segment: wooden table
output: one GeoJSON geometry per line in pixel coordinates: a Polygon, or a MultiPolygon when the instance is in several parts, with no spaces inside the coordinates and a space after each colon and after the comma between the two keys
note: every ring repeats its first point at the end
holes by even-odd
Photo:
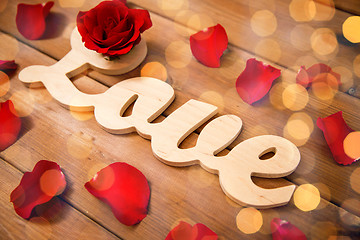
{"type": "MultiPolygon", "coordinates": [[[[154,26],[144,33],[148,46],[148,54],[144,62],[136,69],[125,75],[109,77],[90,70],[73,78],[73,83],[82,91],[89,93],[101,93],[119,81],[135,76],[152,76],[164,80],[175,89],[176,97],[174,102],[157,121],[161,120],[191,98],[217,105],[220,109],[220,115],[234,114],[242,118],[244,124],[242,133],[230,147],[220,154],[225,154],[239,142],[258,135],[271,134],[287,137],[299,146],[302,157],[300,165],[294,173],[283,179],[268,179],[252,178],[260,187],[271,188],[291,184],[316,187],[320,193],[320,204],[311,208],[319,195],[299,191],[300,201],[291,200],[286,206],[266,210],[252,211],[247,215],[244,207],[238,205],[227,198],[220,188],[218,176],[208,173],[198,166],[178,168],[167,166],[153,156],[149,142],[136,134],[113,135],[102,130],[97,124],[92,113],[77,113],[61,107],[44,88],[27,88],[18,80],[18,73],[25,67],[36,64],[51,65],[63,57],[70,49],[69,36],[76,23],[76,16],[79,10],[87,10],[98,4],[100,0],[57,0],[47,20],[50,24],[43,40],[29,41],[18,32],[15,22],[17,3],[42,3],[38,0],[3,0],[0,4],[0,59],[14,59],[20,66],[11,77],[11,86],[6,95],[0,97],[1,101],[12,99],[22,119],[23,127],[18,141],[0,154],[0,198],[2,209],[0,213],[0,239],[164,239],[169,231],[182,220],[192,224],[203,223],[219,235],[219,239],[271,239],[270,222],[275,216],[288,220],[304,232],[309,239],[354,239],[359,237],[360,221],[360,173],[359,162],[348,166],[338,165],[333,159],[322,133],[315,123],[318,117],[324,117],[341,110],[348,125],[355,130],[360,130],[360,84],[359,45],[348,42],[342,35],[342,24],[349,16],[360,13],[359,1],[335,1],[336,9],[316,3],[317,12],[305,13],[299,1],[281,0],[132,0],[129,6],[149,9],[154,26]],[[116,220],[108,206],[91,195],[83,186],[97,171],[111,163],[119,161],[129,163],[144,173],[151,187],[151,197],[148,216],[137,226],[127,227],[116,220]],[[25,220],[16,214],[9,200],[10,193],[18,184],[24,172],[30,171],[41,158],[57,162],[63,170],[68,184],[66,191],[52,201],[58,212],[55,217],[48,219],[41,217],[25,220]],[[320,99],[311,91],[294,96],[301,100],[306,94],[309,98],[302,109],[287,109],[283,104],[282,93],[285,87],[294,82],[297,71],[302,64],[308,67],[317,62],[326,63],[342,75],[342,86],[332,99],[320,99]],[[236,93],[235,80],[245,67],[246,60],[254,57],[282,70],[282,76],[274,82],[271,92],[260,101],[252,105],[245,104],[236,93]],[[226,30],[229,38],[229,46],[221,60],[221,67],[212,69],[201,64],[192,57],[189,46],[189,35],[218,23],[222,24],[226,30]],[[311,135],[299,141],[297,134],[290,135],[284,130],[289,118],[299,113],[312,119],[308,124],[311,135]],[[267,24],[263,25],[257,21],[264,14],[268,16],[267,24]],[[255,213],[262,217],[262,221],[253,221],[255,213]],[[300,210],[305,205],[314,210],[308,211],[300,210]],[[253,229],[256,233],[245,234],[253,229]]],[[[194,146],[199,131],[195,131],[180,145],[184,148],[194,146]]]]}

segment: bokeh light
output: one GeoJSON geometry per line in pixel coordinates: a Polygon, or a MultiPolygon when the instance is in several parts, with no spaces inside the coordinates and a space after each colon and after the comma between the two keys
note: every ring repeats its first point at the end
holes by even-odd
{"type": "Polygon", "coordinates": [[[313,93],[318,99],[325,100],[329,100],[333,98],[338,91],[338,82],[337,78],[333,75],[328,73],[319,73],[314,79],[312,83],[311,89],[313,93]]]}
{"type": "Polygon", "coordinates": [[[29,115],[33,112],[34,106],[34,99],[32,95],[30,94],[28,90],[21,90],[13,93],[13,94],[10,98],[11,101],[13,102],[16,113],[19,117],[25,117],[29,115]]]}
{"type": "Polygon", "coordinates": [[[345,92],[349,90],[353,85],[354,84],[353,75],[352,71],[347,68],[348,67],[340,66],[335,66],[337,67],[333,67],[332,70],[337,73],[340,74],[341,78],[341,85],[339,86],[341,90],[341,91],[345,92]]]}
{"type": "Polygon", "coordinates": [[[236,223],[239,230],[246,234],[252,234],[258,232],[263,224],[263,218],[261,212],[254,208],[251,207],[247,208],[242,208],[236,217],[236,223]]]}
{"type": "Polygon", "coordinates": [[[108,167],[101,169],[101,171],[97,172],[90,183],[93,188],[99,191],[103,191],[107,190],[113,186],[115,181],[115,174],[112,168],[108,167]]]}
{"type": "Polygon", "coordinates": [[[311,21],[314,17],[316,13],[316,8],[314,3],[313,0],[292,0],[289,6],[289,9],[290,15],[294,20],[298,22],[302,22],[311,21]]]}
{"type": "Polygon", "coordinates": [[[327,28],[320,28],[315,30],[311,36],[311,45],[314,52],[320,55],[328,55],[332,53],[337,49],[338,45],[337,39],[335,34],[331,29],[327,28]]]}
{"type": "Polygon", "coordinates": [[[298,111],[304,109],[307,104],[309,100],[309,96],[307,90],[302,86],[298,84],[291,84],[285,88],[282,94],[283,102],[284,106],[289,109],[293,111],[298,111]]]}
{"type": "Polygon", "coordinates": [[[286,87],[287,86],[283,83],[281,82],[273,85],[273,86],[270,90],[269,94],[269,98],[272,105],[277,109],[282,110],[286,109],[286,108],[283,101],[283,93],[286,87]]]}
{"type": "Polygon", "coordinates": [[[159,62],[148,62],[142,67],[140,75],[142,76],[140,77],[151,77],[159,79],[163,81],[166,81],[167,79],[167,71],[164,65],[159,62]]]}
{"type": "Polygon", "coordinates": [[[177,33],[183,36],[188,37],[192,34],[196,33],[195,32],[193,29],[186,27],[183,25],[178,23],[188,23],[190,18],[196,13],[190,10],[181,10],[180,12],[179,10],[174,18],[173,25],[177,33]]]}
{"type": "Polygon", "coordinates": [[[310,40],[312,33],[313,35],[314,30],[312,27],[306,24],[298,24],[291,30],[290,37],[290,41],[293,46],[298,49],[302,51],[307,51],[311,49],[311,44],[310,40]]]}
{"type": "Polygon", "coordinates": [[[334,17],[335,11],[335,5],[333,1],[334,0],[315,0],[317,1],[313,1],[315,5],[316,10],[314,18],[314,20],[319,21],[329,21],[334,17]]]}
{"type": "Polygon", "coordinates": [[[212,104],[218,107],[219,111],[222,111],[224,108],[224,100],[222,95],[214,91],[206,91],[201,94],[199,98],[199,101],[201,101],[212,104]]]}
{"type": "Polygon", "coordinates": [[[25,237],[26,235],[28,239],[51,239],[53,229],[49,221],[42,217],[34,217],[24,222],[25,226],[25,237]]]}
{"type": "Polygon", "coordinates": [[[351,158],[355,159],[359,159],[360,157],[360,147],[359,149],[360,143],[360,133],[359,131],[355,131],[348,134],[344,140],[344,150],[347,155],[351,158]]]}
{"type": "Polygon", "coordinates": [[[82,132],[75,132],[68,138],[67,143],[67,149],[69,153],[69,154],[78,159],[85,159],[90,155],[93,145],[93,138],[90,136],[82,132]]]}
{"type": "Polygon", "coordinates": [[[356,76],[360,77],[360,54],[356,56],[353,61],[353,70],[356,75],[356,76]]]}
{"type": "Polygon", "coordinates": [[[94,112],[92,111],[88,111],[84,112],[76,111],[76,108],[71,106],[69,108],[71,116],[75,119],[79,121],[86,121],[92,119],[94,116],[94,112]]]}
{"type": "Polygon", "coordinates": [[[194,14],[190,16],[187,22],[187,27],[191,29],[201,30],[215,25],[217,24],[207,15],[205,14],[194,14]]]}
{"type": "Polygon", "coordinates": [[[0,55],[0,59],[3,60],[14,60],[19,51],[19,46],[18,41],[14,38],[6,34],[0,33],[0,42],[2,43],[2,47],[7,49],[5,50],[7,51],[1,51],[0,55]]]}
{"type": "Polygon", "coordinates": [[[320,202],[320,193],[319,191],[314,185],[310,184],[302,184],[295,190],[293,199],[296,206],[298,208],[303,211],[312,211],[312,210],[316,209],[320,202]]]}
{"type": "Polygon", "coordinates": [[[342,28],[344,37],[349,41],[353,43],[357,43],[360,42],[360,16],[350,16],[352,17],[348,17],[343,24],[342,28]]]}
{"type": "Polygon", "coordinates": [[[318,210],[322,209],[326,207],[330,204],[331,200],[331,192],[329,188],[326,184],[320,182],[318,183],[313,184],[319,191],[322,199],[326,200],[324,201],[320,201],[320,202],[316,209],[318,210]]]}
{"type": "Polygon", "coordinates": [[[10,83],[8,75],[2,71],[0,71],[0,97],[4,96],[9,90],[10,88],[10,83]]]}
{"type": "Polygon", "coordinates": [[[356,192],[360,194],[360,167],[359,167],[355,169],[350,176],[350,184],[353,190],[356,192]]]}
{"type": "Polygon", "coordinates": [[[297,146],[301,146],[305,144],[308,140],[314,128],[313,122],[310,116],[307,114],[303,112],[298,112],[300,113],[295,113],[291,115],[287,122],[287,123],[284,128],[283,134],[285,138],[289,139],[291,141],[297,146]]]}
{"type": "Polygon", "coordinates": [[[85,1],[86,0],[59,0],[59,3],[61,7],[66,8],[78,8],[82,7],[85,1]]]}
{"type": "Polygon", "coordinates": [[[192,54],[190,48],[190,46],[184,42],[179,40],[180,41],[175,41],[169,44],[165,51],[165,56],[167,63],[171,66],[175,68],[183,68],[187,66],[190,62],[192,58],[192,54]]]}
{"type": "Polygon", "coordinates": [[[157,0],[157,3],[160,8],[161,9],[165,12],[172,11],[178,11],[182,9],[187,9],[188,7],[188,1],[186,0],[157,0]]]}
{"type": "Polygon", "coordinates": [[[256,12],[252,15],[251,22],[251,27],[254,33],[261,37],[269,36],[275,32],[277,28],[277,20],[275,16],[271,11],[267,10],[260,10],[256,12]]]}
{"type": "Polygon", "coordinates": [[[334,223],[330,221],[325,221],[327,222],[316,222],[311,228],[311,239],[326,239],[330,240],[332,236],[333,237],[336,237],[338,232],[337,228],[334,224],[334,223]]]}
{"type": "Polygon", "coordinates": [[[303,55],[305,56],[300,56],[295,62],[294,67],[293,65],[292,69],[297,72],[300,68],[302,66],[311,66],[319,62],[318,61],[314,56],[307,55],[303,55]]]}
{"type": "Polygon", "coordinates": [[[274,62],[278,62],[280,59],[282,55],[282,51],[280,46],[278,42],[272,39],[261,39],[257,44],[255,48],[255,51],[256,55],[257,55],[272,61],[274,62]]]}
{"type": "Polygon", "coordinates": [[[41,175],[40,180],[40,187],[43,192],[47,195],[52,197],[55,196],[60,195],[64,190],[66,186],[65,178],[62,172],[59,171],[55,169],[51,169],[46,171],[41,175]]]}

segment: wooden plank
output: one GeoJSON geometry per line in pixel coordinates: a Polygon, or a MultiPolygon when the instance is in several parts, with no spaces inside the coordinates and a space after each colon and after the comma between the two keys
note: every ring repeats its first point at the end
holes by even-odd
{"type": "MultiPolygon", "coordinates": [[[[223,113],[244,113],[249,109],[245,106],[238,108],[239,102],[235,90],[232,85],[234,80],[243,67],[243,64],[239,64],[234,60],[239,58],[243,61],[253,56],[231,47],[230,52],[224,59],[224,65],[228,66],[225,73],[223,69],[211,69],[205,68],[192,59],[190,62],[189,69],[198,69],[197,73],[172,67],[170,63],[166,64],[169,76],[171,76],[172,86],[197,98],[208,91],[202,90],[203,86],[207,86],[207,90],[220,95],[229,96],[222,99],[224,106],[219,106],[225,109],[223,113]],[[188,80],[193,78],[198,80],[195,81],[188,80]],[[212,78],[212,83],[207,80],[212,78]],[[224,83],[227,84],[225,88],[224,83]]],[[[322,143],[320,150],[327,155],[320,154],[321,163],[314,163],[313,159],[314,154],[319,154],[308,150],[306,145],[303,154],[306,157],[301,161],[306,163],[305,166],[314,166],[312,176],[306,176],[312,182],[317,182],[321,180],[328,182],[327,178],[329,175],[330,181],[329,186],[333,201],[339,205],[347,199],[351,197],[357,197],[356,193],[350,188],[349,177],[345,178],[341,176],[350,176],[356,167],[356,164],[347,169],[337,165],[332,161],[331,156],[323,139],[321,132],[316,129],[312,136],[316,133],[316,140],[310,139],[314,143],[322,143]],[[329,171],[331,172],[323,175],[323,168],[329,169],[329,164],[340,171],[329,171]],[[347,186],[347,194],[343,194],[343,190],[339,186],[347,186]]],[[[266,99],[263,106],[256,106],[256,111],[252,111],[249,117],[240,115],[245,121],[245,123],[254,123],[250,125],[245,125],[245,132],[240,136],[239,141],[252,136],[251,127],[259,127],[263,129],[272,129],[272,134],[282,135],[286,123],[292,112],[287,111],[280,113],[276,111],[266,99]],[[276,114],[277,118],[269,119],[269,125],[264,125],[258,120],[269,114],[276,114]],[[271,126],[278,126],[276,129],[271,126]]],[[[150,52],[148,59],[157,60],[159,55],[166,59],[165,48],[170,43],[169,38],[163,39],[158,37],[157,33],[164,29],[168,29],[169,34],[175,39],[181,39],[186,43],[186,38],[182,37],[170,27],[174,24],[168,21],[164,21],[163,18],[153,15],[154,27],[146,33],[148,41],[154,52],[150,52]]],[[[313,97],[309,102],[314,106],[305,109],[310,111],[310,115],[314,122],[318,116],[325,116],[334,112],[334,108],[329,108],[326,103],[322,103],[313,97]],[[318,112],[316,108],[320,104],[322,110],[318,112]]],[[[347,96],[338,94],[338,98],[335,99],[333,104],[337,106],[336,110],[344,110],[345,114],[353,114],[351,106],[357,106],[358,102],[347,96]]],[[[47,39],[43,44],[36,42],[42,51],[46,50],[49,54],[64,55],[60,48],[51,48],[47,39]]],[[[290,71],[286,71],[283,75],[284,81],[293,82],[296,76],[290,71]]],[[[355,129],[359,129],[357,118],[352,119],[352,116],[346,117],[349,125],[355,129]]],[[[188,56],[188,51],[182,54],[182,58],[186,60],[188,56]]],[[[182,32],[186,30],[184,27],[178,26],[182,32]]],[[[103,79],[111,82],[111,77],[107,77],[103,79]]],[[[296,172],[291,176],[295,176],[294,181],[298,178],[296,172]]],[[[65,51],[68,48],[69,42],[64,46],[65,51]]],[[[180,104],[179,104],[169,109],[176,109],[180,104]]],[[[315,145],[309,149],[316,149],[315,145]]],[[[136,75],[136,70],[131,74],[136,75]]]]}
{"type": "Polygon", "coordinates": [[[346,11],[355,15],[360,15],[360,3],[359,1],[345,0],[334,0],[334,1],[336,8],[346,11]]]}
{"type": "MultiPolygon", "coordinates": [[[[0,213],[0,233],[1,239],[63,239],[68,238],[71,233],[72,238],[81,239],[118,239],[118,238],[96,223],[70,206],[59,198],[55,198],[46,207],[48,214],[43,217],[35,217],[29,220],[25,220],[16,214],[12,204],[9,200],[11,191],[18,185],[22,176],[22,173],[7,163],[2,159],[0,159],[0,180],[1,184],[0,199],[2,209],[0,213]]],[[[37,207],[38,212],[42,210],[37,207]]]]}
{"type": "MultiPolygon", "coordinates": [[[[98,221],[116,234],[127,239],[136,239],[149,238],[153,239],[164,238],[169,230],[181,219],[193,223],[202,222],[223,237],[234,239],[241,237],[251,237],[251,239],[262,239],[270,233],[269,223],[273,216],[279,216],[290,221],[298,226],[309,236],[320,238],[329,234],[311,227],[327,224],[344,234],[349,235],[354,234],[343,227],[338,214],[341,209],[326,201],[321,199],[321,209],[310,212],[302,212],[292,203],[285,207],[268,210],[260,210],[264,221],[260,233],[253,235],[247,235],[237,230],[235,220],[236,216],[241,208],[227,199],[221,190],[216,176],[205,172],[200,167],[176,168],[170,167],[161,163],[152,156],[149,142],[134,134],[116,136],[107,133],[98,127],[94,120],[78,121],[67,110],[62,108],[52,100],[32,104],[32,96],[37,96],[41,100],[46,99],[46,92],[41,89],[32,89],[29,94],[25,94],[18,103],[25,108],[30,106],[33,110],[30,115],[23,119],[24,127],[23,135],[16,143],[0,154],[22,171],[29,171],[39,159],[47,159],[55,161],[62,167],[71,187],[63,197],[74,206],[98,221]],[[139,225],[134,228],[125,227],[116,220],[107,206],[90,195],[83,186],[100,168],[114,161],[124,161],[136,167],[143,172],[149,181],[152,190],[149,214],[139,225]],[[329,218],[332,222],[328,223],[329,218]]],[[[17,60],[22,68],[35,63],[50,65],[55,61],[19,43],[20,49],[17,60]]],[[[11,81],[11,92],[6,97],[19,91],[29,91],[14,77],[11,81]]],[[[177,106],[185,101],[180,98],[173,103],[177,106]]],[[[178,90],[176,96],[181,96],[178,90]]]]}
{"type": "MultiPolygon", "coordinates": [[[[228,34],[230,43],[235,46],[254,55],[276,63],[287,68],[297,71],[302,64],[308,67],[317,62],[322,62],[330,65],[343,76],[343,83],[339,90],[360,98],[359,88],[360,76],[357,70],[358,64],[353,65],[356,57],[360,52],[356,50],[356,45],[348,42],[342,35],[342,24],[350,14],[339,10],[334,11],[327,8],[320,8],[318,19],[331,18],[328,22],[316,20],[301,22],[297,22],[291,17],[289,8],[291,0],[261,1],[245,1],[225,0],[220,6],[216,0],[176,1],[166,1],[160,0],[156,2],[145,0],[136,0],[132,6],[140,6],[153,12],[152,16],[158,14],[174,20],[177,24],[169,24],[167,30],[173,31],[187,39],[189,35],[206,27],[220,23],[224,26],[228,34]],[[263,9],[271,11],[276,18],[276,31],[269,36],[263,37],[257,35],[252,29],[251,19],[254,13],[263,9]],[[335,49],[332,54],[322,55],[318,52],[324,52],[335,49]],[[311,36],[314,32],[314,46],[312,49],[311,36]],[[187,28],[180,28],[179,24],[185,26],[187,28]]],[[[17,1],[12,1],[7,3],[5,10],[0,15],[0,22],[7,22],[7,24],[1,25],[0,29],[15,36],[40,50],[58,59],[62,58],[65,53],[59,50],[57,46],[63,46],[67,53],[70,49],[67,44],[70,33],[76,24],[76,16],[79,10],[87,10],[97,5],[99,1],[93,0],[84,2],[80,8],[61,8],[60,4],[55,4],[52,10],[52,28],[59,29],[49,38],[38,41],[28,41],[16,30],[15,19],[17,1]]],[[[28,0],[26,2],[32,3],[43,2],[40,0],[32,1],[28,0]]],[[[303,8],[295,8],[297,12],[302,12],[303,8]]],[[[270,27],[260,27],[260,32],[270,27]]],[[[222,67],[226,66],[222,60],[222,67]]],[[[154,32],[151,28],[148,32],[154,32]]],[[[227,57],[228,51],[223,58],[227,57]]]]}

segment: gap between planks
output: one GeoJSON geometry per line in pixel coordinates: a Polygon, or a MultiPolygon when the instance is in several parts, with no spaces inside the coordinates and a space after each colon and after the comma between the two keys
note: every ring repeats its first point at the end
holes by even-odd
{"type": "MultiPolygon", "coordinates": [[[[119,236],[115,233],[105,226],[88,215],[84,212],[77,208],[72,204],[70,203],[60,195],[59,196],[55,196],[57,197],[63,202],[68,205],[76,211],[78,212],[86,218],[87,218],[99,227],[103,228],[104,229],[110,234],[111,234],[117,238],[120,239],[124,239],[120,236],[119,236]]],[[[4,162],[19,172],[21,172],[23,175],[25,172],[21,170],[16,166],[12,163],[6,160],[6,159],[0,152],[0,160],[4,162]]],[[[11,203],[10,201],[8,202],[11,203]]],[[[15,215],[15,210],[14,213],[15,215]]],[[[8,198],[10,199],[10,197],[8,198]]]]}

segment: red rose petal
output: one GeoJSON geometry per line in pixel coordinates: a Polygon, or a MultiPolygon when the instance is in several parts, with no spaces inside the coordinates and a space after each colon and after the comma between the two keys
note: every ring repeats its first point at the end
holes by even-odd
{"type": "Polygon", "coordinates": [[[54,3],[53,1],[50,1],[45,4],[35,4],[37,5],[23,4],[24,3],[18,4],[17,8],[16,23],[18,30],[25,38],[32,40],[38,39],[44,34],[46,26],[45,19],[49,13],[54,3]]]}
{"type": "Polygon", "coordinates": [[[166,240],[200,240],[204,239],[209,240],[217,240],[218,238],[217,234],[203,224],[199,223],[194,225],[193,227],[188,223],[181,221],[175,228],[170,231],[165,239],[166,240]]]}
{"type": "Polygon", "coordinates": [[[304,233],[296,227],[289,222],[282,220],[278,218],[274,218],[271,222],[271,226],[272,236],[273,240],[305,240],[307,239],[304,233]]]}
{"type": "Polygon", "coordinates": [[[148,206],[150,194],[150,189],[146,178],[138,169],[126,163],[116,162],[100,170],[90,181],[85,184],[86,189],[93,195],[110,206],[116,218],[122,223],[128,226],[136,224],[146,217],[148,210],[148,206]]]}
{"type": "Polygon", "coordinates": [[[18,65],[16,64],[14,60],[10,61],[0,60],[0,71],[2,71],[6,73],[9,73],[16,70],[18,65]]]}
{"type": "Polygon", "coordinates": [[[303,66],[299,69],[296,79],[297,83],[300,84],[306,88],[310,86],[314,81],[318,81],[321,79],[327,79],[329,78],[318,77],[325,74],[328,74],[332,76],[336,79],[337,86],[341,85],[341,77],[339,73],[333,72],[331,68],[327,65],[322,63],[317,63],[319,64],[314,64],[314,65],[307,69],[303,66]]]}
{"type": "Polygon", "coordinates": [[[28,172],[24,173],[19,185],[13,190],[10,196],[10,201],[13,202],[14,208],[17,214],[25,219],[29,218],[34,207],[49,201],[54,197],[62,193],[66,187],[66,183],[64,175],[60,168],[58,164],[54,162],[45,160],[40,160],[35,166],[32,172],[28,172]]]}
{"type": "Polygon", "coordinates": [[[244,70],[237,79],[236,84],[236,88],[238,93],[243,100],[248,103],[251,104],[259,100],[267,94],[271,87],[273,81],[281,75],[281,71],[280,70],[269,65],[264,64],[260,61],[256,60],[255,57],[247,60],[246,66],[244,70]]]}
{"type": "Polygon", "coordinates": [[[21,127],[21,121],[19,117],[15,114],[16,112],[13,104],[11,100],[2,103],[0,103],[0,151],[4,150],[11,145],[16,141],[20,131],[21,127]]]}
{"type": "Polygon", "coordinates": [[[326,141],[332,153],[334,160],[338,163],[344,165],[348,165],[354,162],[356,159],[351,158],[345,153],[344,148],[344,140],[348,134],[354,131],[348,126],[344,120],[342,114],[342,110],[336,113],[324,118],[318,118],[317,122],[317,126],[322,130],[326,141]]]}
{"type": "Polygon", "coordinates": [[[215,26],[211,27],[205,29],[190,36],[190,45],[193,56],[200,62],[206,66],[215,68],[220,66],[220,58],[226,49],[228,45],[228,38],[225,30],[219,23],[215,26]]]}

